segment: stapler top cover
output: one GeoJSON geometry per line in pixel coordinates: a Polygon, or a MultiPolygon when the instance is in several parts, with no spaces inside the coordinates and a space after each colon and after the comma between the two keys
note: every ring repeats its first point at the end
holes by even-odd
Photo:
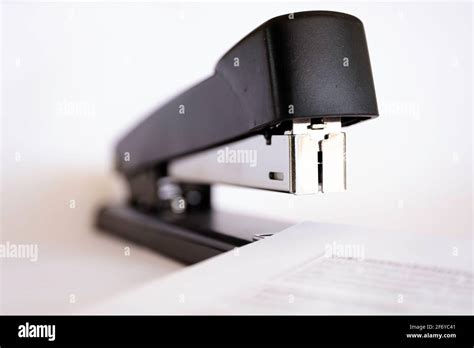
{"type": "Polygon", "coordinates": [[[343,127],[378,116],[375,91],[363,23],[355,17],[342,13],[322,11],[311,11],[276,17],[259,26],[230,49],[218,62],[213,75],[170,101],[152,113],[121,140],[116,148],[118,170],[127,176],[132,176],[145,169],[164,164],[175,158],[212,147],[270,129],[287,121],[298,119],[320,120],[329,117],[340,117],[343,127]],[[127,161],[121,160],[126,152],[131,158],[127,161]]]}

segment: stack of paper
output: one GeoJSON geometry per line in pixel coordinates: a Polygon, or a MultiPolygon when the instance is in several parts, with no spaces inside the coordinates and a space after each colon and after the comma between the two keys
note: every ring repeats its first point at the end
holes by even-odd
{"type": "Polygon", "coordinates": [[[321,224],[306,222],[289,228],[275,235],[216,257],[112,299],[91,309],[88,313],[171,314],[367,314],[456,314],[473,313],[473,282],[472,241],[429,235],[373,231],[351,226],[321,224]]]}

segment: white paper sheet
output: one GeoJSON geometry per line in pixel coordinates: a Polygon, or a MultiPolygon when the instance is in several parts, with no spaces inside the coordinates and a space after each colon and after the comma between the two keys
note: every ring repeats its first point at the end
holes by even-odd
{"type": "Polygon", "coordinates": [[[472,241],[431,235],[374,231],[351,226],[335,225],[306,222],[291,227],[273,236],[223,254],[125,294],[121,295],[90,309],[88,313],[166,314],[384,314],[439,314],[443,313],[460,314],[473,312],[473,286],[472,241]]]}

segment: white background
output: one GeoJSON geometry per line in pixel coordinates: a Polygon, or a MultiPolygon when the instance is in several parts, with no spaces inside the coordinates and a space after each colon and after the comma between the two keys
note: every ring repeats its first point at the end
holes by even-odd
{"type": "Polygon", "coordinates": [[[401,230],[472,236],[472,3],[327,3],[319,2],[291,3],[203,3],[93,2],[2,2],[2,139],[1,233],[3,242],[38,243],[39,262],[2,258],[1,296],[3,313],[20,313],[73,311],[177,269],[182,266],[153,252],[95,232],[92,226],[96,209],[102,202],[119,200],[124,193],[123,182],[112,172],[112,153],[115,142],[130,127],[166,100],[212,73],[215,63],[233,44],[267,19],[281,14],[306,10],[332,10],[350,13],[364,21],[380,112],[380,118],[347,128],[348,193],[300,196],[220,186],[216,191],[216,207],[295,222],[308,220],[378,227],[391,233],[401,230]],[[124,246],[131,246],[131,256],[124,256],[124,246]],[[70,209],[70,200],[76,200],[76,209],[70,209]],[[71,294],[77,299],[70,304],[71,294]]]}

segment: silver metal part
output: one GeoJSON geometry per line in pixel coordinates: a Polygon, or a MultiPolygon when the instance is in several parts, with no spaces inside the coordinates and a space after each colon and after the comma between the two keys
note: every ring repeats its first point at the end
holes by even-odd
{"type": "Polygon", "coordinates": [[[292,123],[294,128],[282,135],[272,135],[269,143],[263,135],[257,135],[219,147],[207,150],[171,161],[168,167],[168,174],[175,180],[192,183],[223,183],[298,194],[309,194],[319,192],[338,192],[346,190],[345,145],[345,134],[341,132],[341,124],[340,119],[331,118],[320,124],[311,125],[309,119],[292,123]],[[317,161],[322,158],[322,162],[317,161]]]}
{"type": "Polygon", "coordinates": [[[321,188],[322,192],[342,192],[346,190],[346,146],[345,133],[329,133],[320,143],[320,147],[322,154],[322,176],[321,180],[322,184],[321,188]]]}
{"type": "Polygon", "coordinates": [[[290,153],[289,164],[291,184],[289,192],[297,194],[310,194],[318,192],[319,185],[318,182],[318,142],[309,134],[296,134],[286,136],[290,145],[290,153]]]}
{"type": "Polygon", "coordinates": [[[273,236],[273,233],[264,233],[262,234],[257,234],[253,235],[252,240],[255,241],[261,240],[269,237],[273,236]]]}
{"type": "Polygon", "coordinates": [[[273,136],[271,145],[267,145],[264,135],[257,135],[220,147],[207,150],[172,161],[168,167],[168,175],[177,180],[192,183],[224,183],[286,192],[290,192],[289,162],[290,156],[289,136],[273,136]]]}

